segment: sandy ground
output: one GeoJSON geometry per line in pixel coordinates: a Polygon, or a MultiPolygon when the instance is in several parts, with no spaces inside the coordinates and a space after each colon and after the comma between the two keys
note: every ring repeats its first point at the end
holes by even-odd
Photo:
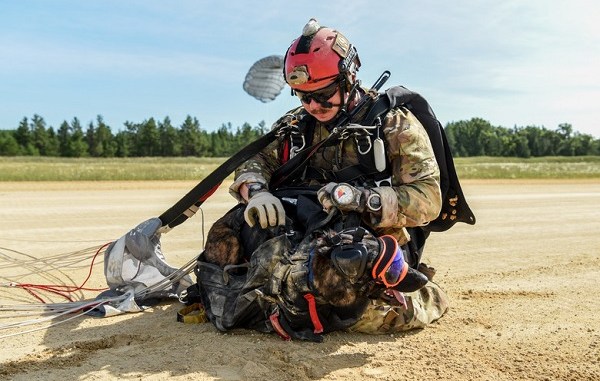
{"type": "MultiPolygon", "coordinates": [[[[451,297],[451,309],[441,320],[423,330],[402,334],[377,336],[343,333],[328,334],[323,343],[283,342],[276,336],[241,330],[223,335],[210,324],[184,324],[174,321],[180,303],[160,305],[142,313],[103,319],[89,317],[79,318],[51,328],[1,339],[0,379],[21,380],[247,380],[358,380],[600,380],[600,363],[600,181],[590,181],[463,181],[465,193],[478,219],[477,226],[458,225],[446,233],[433,234],[426,247],[425,261],[438,269],[436,279],[451,297]]],[[[159,215],[195,185],[190,182],[170,182],[110,183],[0,183],[0,281],[28,271],[8,264],[28,255],[42,258],[94,246],[116,239],[143,220],[159,215]]],[[[163,246],[168,261],[179,268],[201,250],[203,220],[199,215],[162,237],[163,246]]],[[[223,188],[204,204],[204,230],[234,202],[223,188]]],[[[30,303],[36,301],[23,290],[0,287],[0,304],[30,303]]],[[[88,273],[85,266],[58,274],[64,282],[81,283],[88,273]]],[[[103,286],[102,265],[94,267],[89,287],[103,286]]],[[[0,329],[0,336],[16,331],[0,329]]],[[[0,319],[2,325],[15,317],[0,319]]],[[[37,281],[23,275],[25,281],[37,281]]]]}

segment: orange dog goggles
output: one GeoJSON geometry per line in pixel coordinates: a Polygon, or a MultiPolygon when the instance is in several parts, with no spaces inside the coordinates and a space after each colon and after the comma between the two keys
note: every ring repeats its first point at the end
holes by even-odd
{"type": "Polygon", "coordinates": [[[397,241],[392,235],[385,235],[378,238],[380,245],[380,254],[375,264],[372,269],[372,277],[376,280],[381,282],[388,288],[392,288],[398,285],[405,277],[408,271],[408,265],[404,260],[404,256],[401,246],[400,248],[397,241]]]}

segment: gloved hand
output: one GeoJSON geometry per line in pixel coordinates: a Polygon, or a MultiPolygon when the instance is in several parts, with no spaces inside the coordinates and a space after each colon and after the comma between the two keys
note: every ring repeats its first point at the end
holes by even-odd
{"type": "Polygon", "coordinates": [[[368,195],[365,189],[354,187],[346,183],[337,183],[331,182],[320,189],[317,193],[318,199],[326,212],[329,212],[334,207],[343,212],[357,212],[362,213],[365,209],[366,200],[368,195]]]}
{"type": "Polygon", "coordinates": [[[258,193],[257,193],[250,198],[244,212],[244,219],[250,227],[253,227],[258,220],[260,226],[264,229],[270,226],[272,227],[285,224],[285,211],[280,200],[267,191],[263,191],[258,193]]]}

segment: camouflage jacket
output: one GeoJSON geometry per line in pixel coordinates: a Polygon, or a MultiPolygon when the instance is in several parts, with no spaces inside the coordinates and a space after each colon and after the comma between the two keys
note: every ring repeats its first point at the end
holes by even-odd
{"type": "MultiPolygon", "coordinates": [[[[386,152],[391,171],[391,186],[382,186],[370,188],[381,196],[381,216],[365,218],[367,224],[379,234],[391,234],[397,237],[400,243],[405,235],[405,227],[423,226],[438,216],[441,208],[440,173],[427,133],[416,117],[409,111],[401,106],[389,111],[382,122],[386,143],[386,152]]],[[[238,193],[239,186],[246,182],[260,182],[268,185],[272,173],[281,165],[281,142],[275,141],[261,152],[238,168],[235,174],[235,180],[229,191],[238,201],[243,202],[238,193]]],[[[331,170],[337,170],[358,163],[357,147],[354,139],[340,140],[338,145],[322,148],[311,157],[309,166],[331,170]]],[[[314,131],[313,144],[327,137],[330,133],[324,124],[317,122],[314,131]]],[[[287,114],[296,115],[307,112],[300,106],[287,114]]],[[[360,124],[360,115],[352,122],[360,124]]],[[[283,118],[274,124],[273,128],[277,127],[283,118]]]]}

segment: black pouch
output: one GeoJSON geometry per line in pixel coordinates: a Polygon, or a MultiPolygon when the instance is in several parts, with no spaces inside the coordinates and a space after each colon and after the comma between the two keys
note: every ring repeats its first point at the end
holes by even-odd
{"type": "Polygon", "coordinates": [[[244,294],[243,289],[247,279],[247,271],[239,271],[247,269],[247,264],[227,266],[223,269],[216,265],[202,261],[202,254],[198,261],[195,271],[200,299],[205,309],[208,319],[214,324],[216,328],[222,331],[243,327],[265,331],[264,320],[264,314],[256,301],[256,295],[248,293],[244,294]]]}

